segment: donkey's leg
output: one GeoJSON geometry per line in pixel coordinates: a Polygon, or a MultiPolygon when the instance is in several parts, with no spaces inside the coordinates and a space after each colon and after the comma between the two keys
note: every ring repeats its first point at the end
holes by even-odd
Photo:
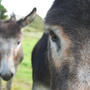
{"type": "Polygon", "coordinates": [[[8,81],[6,85],[6,90],[11,90],[12,80],[14,79],[12,79],[8,81]]]}
{"type": "Polygon", "coordinates": [[[2,82],[0,77],[0,90],[2,90],[2,82]]]}

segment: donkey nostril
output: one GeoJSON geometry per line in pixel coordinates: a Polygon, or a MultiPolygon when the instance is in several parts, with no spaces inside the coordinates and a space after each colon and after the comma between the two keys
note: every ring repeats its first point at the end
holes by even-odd
{"type": "Polygon", "coordinates": [[[13,77],[13,75],[15,74],[11,73],[11,77],[13,77]]]}
{"type": "Polygon", "coordinates": [[[2,74],[2,72],[0,77],[4,80],[7,81],[11,79],[14,75],[14,73],[10,72],[12,73],[6,74],[2,74]]]}

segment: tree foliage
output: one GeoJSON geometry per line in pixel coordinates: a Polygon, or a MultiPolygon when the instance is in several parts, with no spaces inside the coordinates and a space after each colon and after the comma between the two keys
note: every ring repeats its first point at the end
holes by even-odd
{"type": "Polygon", "coordinates": [[[4,19],[8,16],[6,15],[4,14],[8,11],[6,9],[1,3],[2,0],[0,0],[0,19],[4,19]]]}
{"type": "Polygon", "coordinates": [[[36,30],[44,30],[44,25],[43,20],[38,14],[35,19],[30,25],[30,27],[34,27],[36,30]]]}
{"type": "Polygon", "coordinates": [[[38,15],[37,15],[35,19],[31,24],[24,28],[24,32],[43,32],[44,30],[44,22],[42,18],[38,15]]]}

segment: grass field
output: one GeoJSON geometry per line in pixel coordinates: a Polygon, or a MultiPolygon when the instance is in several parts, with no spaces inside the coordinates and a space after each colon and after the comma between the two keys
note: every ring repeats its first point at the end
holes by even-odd
{"type": "Polygon", "coordinates": [[[31,60],[31,54],[32,50],[36,43],[40,38],[42,34],[41,32],[35,32],[37,33],[33,32],[35,33],[31,32],[24,32],[23,48],[24,50],[24,59],[20,66],[19,67],[13,82],[12,89],[13,90],[31,90],[32,86],[32,75],[31,60]]]}

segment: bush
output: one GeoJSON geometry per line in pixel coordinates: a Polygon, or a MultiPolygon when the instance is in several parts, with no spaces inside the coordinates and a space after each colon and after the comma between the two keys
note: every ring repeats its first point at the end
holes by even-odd
{"type": "Polygon", "coordinates": [[[44,29],[44,25],[43,20],[38,14],[35,19],[30,25],[30,27],[34,27],[36,30],[40,30],[43,31],[44,29]]]}
{"type": "Polygon", "coordinates": [[[24,31],[27,32],[33,32],[44,31],[44,25],[43,20],[38,14],[35,19],[31,24],[24,28],[24,31]]]}

